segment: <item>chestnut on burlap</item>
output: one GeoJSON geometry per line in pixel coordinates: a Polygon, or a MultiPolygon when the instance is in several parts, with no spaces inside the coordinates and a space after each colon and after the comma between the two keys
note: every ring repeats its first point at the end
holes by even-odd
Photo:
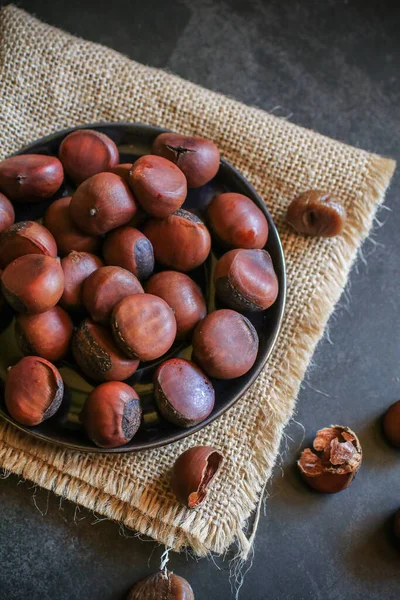
{"type": "Polygon", "coordinates": [[[269,477],[277,455],[284,426],[293,413],[299,386],[318,340],[341,293],[360,244],[367,235],[395,167],[394,162],[342,144],[197,86],[165,72],[141,65],[108,48],[79,39],[40,22],[17,8],[9,5],[0,12],[0,159],[36,138],[73,125],[101,121],[137,121],[158,125],[184,133],[204,135],[215,141],[224,156],[246,176],[266,202],[280,231],[287,261],[288,301],[281,335],[267,366],[245,397],[216,422],[190,438],[170,446],[137,454],[82,454],[37,441],[4,422],[0,422],[0,466],[73,501],[150,536],[176,550],[188,545],[200,555],[211,551],[222,552],[236,539],[244,556],[250,545],[243,531],[246,521],[255,507],[263,484],[269,477]],[[195,444],[213,444],[226,455],[225,464],[204,506],[192,513],[176,503],[169,487],[169,473],[174,460],[182,451],[195,444]],[[342,235],[334,240],[300,237],[287,226],[284,216],[288,203],[296,193],[314,187],[334,192],[347,208],[348,220],[342,235]]]}

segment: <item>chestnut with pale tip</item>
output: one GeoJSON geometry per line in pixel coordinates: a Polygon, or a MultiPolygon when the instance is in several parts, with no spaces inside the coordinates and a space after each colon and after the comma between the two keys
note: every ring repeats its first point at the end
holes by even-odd
{"type": "Polygon", "coordinates": [[[53,257],[57,257],[57,247],[55,239],[49,230],[40,224],[34,221],[21,221],[12,225],[0,234],[0,268],[5,268],[9,263],[23,255],[30,254],[40,254],[53,257]]]}
{"type": "Polygon", "coordinates": [[[346,218],[346,208],[330,193],[318,190],[308,190],[298,195],[290,204],[287,211],[287,221],[298,233],[316,237],[335,237],[341,233],[345,224],[346,218]]]}
{"type": "Polygon", "coordinates": [[[20,154],[6,159],[0,162],[0,189],[11,201],[37,202],[49,198],[58,191],[63,181],[64,175],[62,164],[56,157],[38,154],[20,154]]]}
{"type": "Polygon", "coordinates": [[[0,193],[0,232],[4,231],[14,223],[15,219],[15,212],[13,206],[6,196],[0,193]]]}
{"type": "Polygon", "coordinates": [[[40,356],[52,362],[56,362],[62,359],[66,354],[68,350],[73,331],[73,324],[68,314],[59,306],[56,306],[45,312],[37,314],[17,314],[15,322],[15,333],[17,342],[23,354],[40,356]]]}
{"type": "Polygon", "coordinates": [[[129,271],[137,277],[140,281],[147,279],[152,273],[154,269],[154,257],[153,246],[147,237],[136,228],[129,226],[125,226],[114,230],[107,235],[103,247],[103,256],[106,264],[119,266],[129,271]]]}
{"type": "Polygon", "coordinates": [[[101,172],[108,171],[118,163],[119,159],[119,154],[118,149],[113,140],[103,133],[94,130],[86,129],[79,129],[72,132],[65,137],[61,143],[59,150],[59,158],[68,176],[78,185],[90,177],[101,172]]]}
{"type": "Polygon", "coordinates": [[[194,593],[189,583],[183,578],[166,569],[164,569],[136,583],[130,591],[126,600],[194,600],[194,593]]]}
{"type": "Polygon", "coordinates": [[[64,274],[64,291],[59,302],[66,310],[77,310],[83,307],[83,287],[84,283],[89,276],[98,269],[104,265],[100,258],[92,254],[85,252],[79,252],[73,251],[61,260],[61,264],[64,274]]]}

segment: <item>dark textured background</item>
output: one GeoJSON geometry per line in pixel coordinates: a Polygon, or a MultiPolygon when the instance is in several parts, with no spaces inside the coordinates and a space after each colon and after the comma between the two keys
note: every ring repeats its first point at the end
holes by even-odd
{"type": "MultiPolygon", "coordinates": [[[[168,69],[195,82],[286,117],[299,124],[360,147],[399,159],[400,119],[400,10],[398,2],[362,0],[272,0],[268,1],[176,0],[96,0],[25,0],[17,4],[50,23],[91,40],[105,43],[141,62],[168,69]]],[[[388,600],[399,599],[400,555],[389,536],[389,519],[400,504],[400,454],[387,446],[381,436],[380,417],[385,408],[400,396],[399,241],[400,219],[396,204],[400,183],[396,176],[385,202],[391,212],[382,209],[379,218],[383,225],[363,247],[363,257],[351,274],[350,283],[329,326],[329,334],[318,348],[299,398],[296,420],[305,426],[307,440],[316,429],[333,422],[351,426],[359,433],[365,454],[363,469],[350,489],[330,498],[310,493],[298,479],[293,468],[303,437],[302,427],[294,421],[288,426],[282,446],[283,456],[268,487],[270,497],[256,537],[254,563],[246,578],[239,597],[245,600],[357,599],[388,600]]],[[[106,521],[98,522],[91,514],[30,485],[12,476],[0,482],[0,599],[65,600],[121,600],[132,582],[158,569],[162,549],[151,542],[122,537],[118,526],[106,521]]],[[[184,555],[173,555],[168,566],[192,582],[197,600],[231,599],[228,562],[189,559],[184,555]]]]}

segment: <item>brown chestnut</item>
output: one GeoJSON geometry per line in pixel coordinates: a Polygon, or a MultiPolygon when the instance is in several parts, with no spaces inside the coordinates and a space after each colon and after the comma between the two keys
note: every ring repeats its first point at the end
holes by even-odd
{"type": "Polygon", "coordinates": [[[194,600],[194,593],[189,583],[183,578],[165,569],[136,583],[127,596],[127,600],[194,600]]]}
{"type": "Polygon", "coordinates": [[[176,165],[162,157],[153,155],[146,155],[139,158],[133,165],[130,174],[130,179],[129,184],[134,192],[136,198],[146,212],[151,215],[160,218],[170,215],[182,205],[186,198],[187,192],[187,184],[185,176],[182,172],[176,165]]]}
{"type": "Polygon", "coordinates": [[[200,287],[189,277],[186,274],[175,271],[163,271],[152,276],[146,284],[145,289],[146,293],[161,297],[173,309],[177,325],[177,339],[184,339],[191,335],[194,328],[200,320],[206,316],[207,312],[207,308],[205,300],[200,287]]]}
{"type": "Polygon", "coordinates": [[[145,280],[152,274],[154,267],[154,259],[153,246],[146,236],[138,230],[129,226],[123,226],[109,233],[106,237],[103,247],[103,256],[106,264],[119,266],[131,272],[140,280],[145,280]]]}
{"type": "Polygon", "coordinates": [[[172,310],[164,300],[150,294],[136,294],[124,298],[114,307],[111,318],[111,323],[115,341],[124,353],[141,361],[150,361],[158,358],[168,351],[175,339],[176,333],[176,321],[172,310]]]}
{"type": "Polygon", "coordinates": [[[389,408],[386,413],[383,420],[383,424],[384,432],[387,438],[391,444],[397,447],[400,447],[400,399],[393,404],[389,408]]]}
{"type": "Polygon", "coordinates": [[[79,129],[67,135],[63,140],[59,149],[59,157],[67,174],[75,183],[79,184],[95,174],[109,170],[117,164],[119,160],[119,153],[116,144],[106,135],[97,131],[86,129],[79,129]]]}
{"type": "Polygon", "coordinates": [[[73,327],[72,322],[68,314],[59,306],[56,306],[45,312],[37,314],[17,314],[15,322],[15,332],[17,341],[22,352],[26,355],[35,355],[46,359],[52,362],[56,362],[65,356],[68,350],[73,331],[73,327]]]}
{"type": "Polygon", "coordinates": [[[113,167],[109,169],[107,169],[107,171],[115,174],[121,177],[127,183],[129,183],[129,178],[132,165],[131,163],[121,163],[123,164],[118,164],[113,167]]]}
{"type": "Polygon", "coordinates": [[[302,477],[311,488],[322,493],[337,493],[348,487],[353,480],[361,464],[362,458],[362,451],[360,443],[355,433],[348,427],[334,425],[318,431],[313,443],[313,449],[307,448],[303,451],[297,464],[302,477]]]}
{"type": "Polygon", "coordinates": [[[215,477],[221,466],[223,459],[223,454],[213,447],[207,446],[195,446],[182,453],[175,462],[172,472],[171,486],[178,500],[188,508],[197,508],[205,501],[208,491],[215,477]]]}
{"type": "Polygon", "coordinates": [[[37,254],[28,254],[18,258],[6,267],[1,278],[1,288],[6,301],[18,312],[25,312],[34,314],[47,311],[58,303],[64,290],[64,274],[60,263],[60,259],[37,254]]]}
{"type": "Polygon", "coordinates": [[[104,448],[113,448],[124,445],[132,439],[140,426],[142,413],[137,392],[130,386],[124,383],[116,381],[109,381],[98,386],[88,395],[82,411],[80,417],[89,438],[98,446],[104,448]]]}
{"type": "Polygon", "coordinates": [[[395,513],[394,518],[394,532],[395,536],[400,543],[400,509],[395,513]]]}
{"type": "Polygon", "coordinates": [[[132,219],[136,212],[136,202],[128,186],[121,177],[113,173],[99,173],[82,182],[73,195],[69,207],[71,217],[78,228],[90,235],[100,235],[127,223],[132,219]]]}
{"type": "Polygon", "coordinates": [[[111,313],[115,305],[121,300],[127,296],[144,292],[138,279],[131,273],[125,269],[115,266],[105,266],[98,269],[89,276],[85,281],[83,287],[83,303],[90,314],[93,321],[105,324],[109,322],[111,313]]]}
{"type": "Polygon", "coordinates": [[[46,211],[44,215],[43,222],[44,226],[50,231],[56,241],[59,254],[63,256],[68,254],[74,250],[80,252],[98,253],[100,246],[100,237],[92,236],[83,233],[75,224],[71,217],[69,208],[71,197],[64,197],[53,202],[46,211]]]}
{"type": "Polygon", "coordinates": [[[74,357],[78,365],[87,376],[96,381],[122,381],[130,377],[137,369],[139,362],[138,360],[127,358],[119,349],[115,344],[109,331],[103,326],[93,323],[89,318],[83,321],[75,332],[72,339],[72,349],[74,357]]]}
{"type": "Polygon", "coordinates": [[[287,222],[299,233],[312,236],[327,237],[333,237],[338,235],[342,232],[346,219],[346,209],[340,202],[329,193],[318,190],[309,190],[298,195],[290,204],[287,211],[287,222]]]}
{"type": "Polygon", "coordinates": [[[264,214],[249,197],[237,193],[223,193],[215,196],[206,209],[207,222],[215,238],[224,246],[230,248],[262,249],[267,242],[269,229],[268,222],[264,214]]]}
{"type": "Polygon", "coordinates": [[[211,247],[211,240],[209,232],[200,218],[188,211],[180,209],[165,219],[150,219],[145,223],[143,231],[153,245],[155,259],[166,266],[179,271],[189,271],[197,267],[205,261],[209,254],[211,247]]]}
{"type": "Polygon", "coordinates": [[[214,312],[205,317],[195,328],[192,342],[193,346],[193,359],[209,376],[222,379],[230,379],[238,377],[249,371],[256,360],[258,349],[258,336],[256,330],[248,319],[242,315],[232,310],[222,309],[214,312]]]}
{"type": "Polygon", "coordinates": [[[14,209],[11,203],[5,195],[0,193],[0,232],[4,231],[14,223],[15,219],[15,214],[14,209]]]}
{"type": "Polygon", "coordinates": [[[71,310],[77,310],[83,306],[83,285],[85,281],[89,276],[103,265],[101,259],[94,255],[86,252],[77,252],[73,251],[61,260],[61,264],[64,274],[64,291],[60,300],[60,304],[66,309],[71,310]]]}
{"type": "Polygon", "coordinates": [[[59,372],[53,364],[43,358],[34,356],[28,356],[21,359],[16,365],[9,369],[5,385],[5,404],[10,415],[20,424],[34,426],[53,416],[60,406],[63,398],[64,390],[63,381],[59,372]]]}
{"type": "Polygon", "coordinates": [[[32,221],[22,221],[14,224],[0,234],[0,267],[4,268],[12,261],[21,256],[28,254],[40,254],[55,257],[57,256],[57,247],[55,239],[49,231],[39,223],[32,221]]]}
{"type": "Polygon", "coordinates": [[[267,251],[256,249],[236,249],[228,252],[219,259],[216,265],[214,277],[216,294],[219,300],[231,309],[249,311],[261,311],[270,307],[275,301],[278,295],[279,286],[270,255],[267,251]]]}
{"type": "Polygon", "coordinates": [[[56,157],[36,154],[25,154],[10,157],[0,162],[0,189],[10,200],[35,202],[50,197],[57,192],[63,182],[64,174],[62,164],[56,157]]]}

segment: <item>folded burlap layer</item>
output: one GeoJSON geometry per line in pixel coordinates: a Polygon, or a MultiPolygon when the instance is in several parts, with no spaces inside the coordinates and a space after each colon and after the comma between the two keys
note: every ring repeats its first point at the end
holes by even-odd
{"type": "Polygon", "coordinates": [[[188,544],[199,555],[210,551],[223,552],[236,538],[243,552],[248,549],[248,542],[242,530],[257,501],[261,488],[271,473],[285,424],[292,414],[298,389],[316,344],[342,291],[358,248],[370,229],[377,206],[381,203],[394,168],[394,162],[339,143],[204,89],[167,73],[140,65],[109,49],[74,37],[42,23],[10,5],[2,10],[0,25],[0,148],[1,158],[38,137],[69,126],[98,121],[138,121],[157,125],[185,133],[203,135],[215,140],[224,156],[246,176],[266,202],[280,232],[287,262],[288,298],[284,323],[278,342],[266,367],[246,396],[216,422],[190,438],[167,447],[141,453],[116,455],[82,454],[37,441],[0,421],[0,466],[101,514],[116,520],[177,550],[188,544]],[[196,444],[212,444],[221,449],[226,457],[225,465],[203,508],[191,513],[177,504],[169,489],[169,471],[175,459],[184,449],[196,444]],[[285,224],[284,214],[289,201],[297,192],[313,187],[332,190],[347,207],[348,219],[343,235],[331,240],[305,238],[297,235],[285,224]]]}

